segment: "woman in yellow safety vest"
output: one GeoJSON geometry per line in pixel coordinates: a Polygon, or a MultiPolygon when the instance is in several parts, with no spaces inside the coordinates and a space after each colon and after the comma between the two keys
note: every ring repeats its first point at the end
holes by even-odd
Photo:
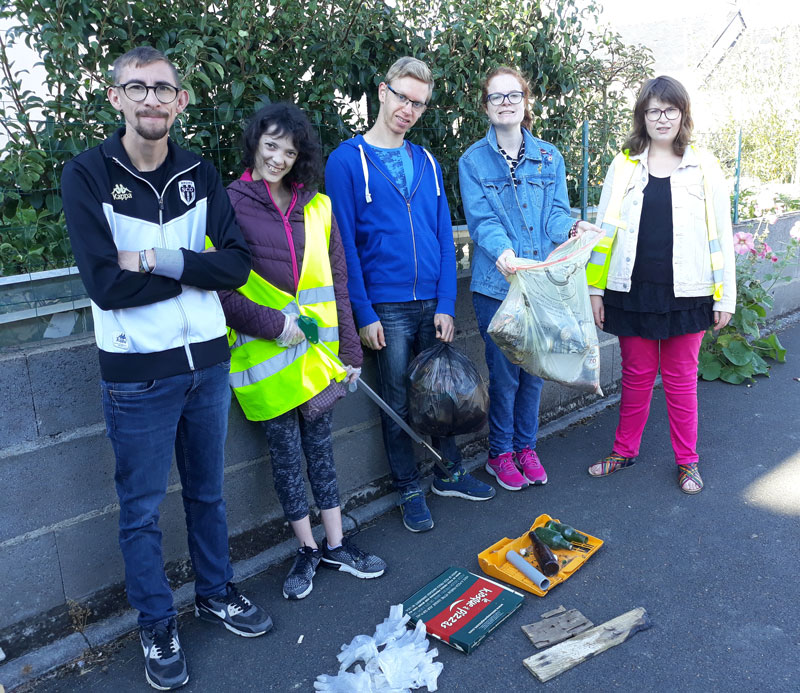
{"type": "Polygon", "coordinates": [[[343,533],[332,441],[332,406],[345,393],[343,384],[359,378],[362,354],[349,303],[344,250],[328,197],[317,192],[315,184],[321,177],[322,161],[319,141],[303,111],[289,103],[266,105],[249,120],[243,136],[244,174],[227,188],[237,221],[252,252],[253,268],[247,283],[236,291],[220,292],[231,349],[231,385],[247,419],[263,424],[270,453],[274,485],[285,514],[300,545],[282,590],[286,599],[302,599],[311,592],[318,563],[364,578],[379,577],[386,567],[382,559],[358,549],[343,533]],[[319,547],[312,534],[307,494],[302,472],[302,456],[306,458],[308,480],[327,536],[319,547]],[[309,342],[297,321],[315,322],[321,344],[309,342]]]}
{"type": "Polygon", "coordinates": [[[589,260],[587,274],[595,323],[601,330],[618,336],[622,360],[622,390],[619,421],[611,454],[588,468],[590,476],[605,476],[635,463],[648,414],[656,373],[661,371],[680,490],[690,494],[699,493],[704,485],[698,469],[697,434],[697,367],[699,350],[704,333],[712,325],[716,331],[727,325],[735,309],[736,289],[729,195],[719,164],[712,156],[689,145],[693,124],[688,93],[676,79],[663,76],[645,82],[635,105],[632,132],[607,172],[598,209],[598,221],[605,233],[589,260]]]}

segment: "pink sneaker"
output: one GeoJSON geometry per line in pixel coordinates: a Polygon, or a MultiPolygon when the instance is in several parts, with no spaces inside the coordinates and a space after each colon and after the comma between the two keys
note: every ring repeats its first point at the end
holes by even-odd
{"type": "Polygon", "coordinates": [[[547,475],[545,470],[540,461],[536,452],[528,447],[525,447],[522,451],[514,453],[515,461],[520,470],[527,481],[534,485],[542,485],[547,483],[547,475]]]}
{"type": "Polygon", "coordinates": [[[495,458],[489,458],[485,466],[486,471],[496,478],[500,486],[510,491],[516,491],[526,487],[528,483],[523,475],[519,472],[514,463],[513,458],[513,453],[507,452],[499,455],[495,458]]]}

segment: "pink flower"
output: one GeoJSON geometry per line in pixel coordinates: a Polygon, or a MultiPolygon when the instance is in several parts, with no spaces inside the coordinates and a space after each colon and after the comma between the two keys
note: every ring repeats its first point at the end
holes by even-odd
{"type": "Polygon", "coordinates": [[[749,252],[755,252],[753,234],[741,231],[734,234],[734,249],[738,254],[743,255],[749,252]]]}
{"type": "Polygon", "coordinates": [[[792,238],[800,242],[800,221],[798,221],[791,228],[789,233],[792,238]]]}
{"type": "Polygon", "coordinates": [[[772,255],[771,258],[770,258],[773,263],[777,263],[778,262],[778,258],[777,255],[772,255]]]}

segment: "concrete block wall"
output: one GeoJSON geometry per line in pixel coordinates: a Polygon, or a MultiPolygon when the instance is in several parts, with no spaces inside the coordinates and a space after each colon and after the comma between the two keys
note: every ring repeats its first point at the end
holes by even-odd
{"type": "MultiPolygon", "coordinates": [[[[114,458],[106,437],[101,410],[96,349],[92,338],[73,338],[0,354],[0,632],[0,644],[9,659],[70,632],[69,604],[75,600],[91,609],[90,623],[125,607],[122,562],[117,543],[117,501],[114,486],[114,458]]],[[[226,495],[233,560],[247,559],[286,538],[289,533],[272,486],[270,465],[260,427],[245,420],[236,403],[232,404],[226,453],[226,495]]],[[[358,391],[337,404],[334,417],[334,445],[345,513],[390,491],[377,407],[358,391]]],[[[162,509],[165,560],[174,585],[190,579],[179,481],[174,470],[162,509]]],[[[477,331],[466,274],[460,278],[456,323],[456,343],[484,373],[483,344],[477,331]]],[[[548,382],[543,390],[542,419],[547,421],[597,399],[548,382]]],[[[620,376],[620,357],[616,338],[599,332],[601,351],[601,386],[607,395],[615,390],[620,376]]],[[[776,296],[775,316],[800,309],[800,262],[790,283],[782,285],[776,296]]],[[[781,219],[774,232],[776,248],[800,214],[781,219]]],[[[363,375],[367,383],[376,384],[375,362],[368,354],[363,375]]],[[[460,443],[484,440],[485,430],[460,438],[460,443]]]]}

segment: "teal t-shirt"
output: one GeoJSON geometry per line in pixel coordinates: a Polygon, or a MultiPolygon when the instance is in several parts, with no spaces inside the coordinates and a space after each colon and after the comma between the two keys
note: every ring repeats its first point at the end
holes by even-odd
{"type": "Polygon", "coordinates": [[[410,193],[410,189],[413,179],[413,162],[410,148],[405,141],[399,148],[382,148],[370,145],[374,152],[391,174],[394,182],[407,199],[410,193]]]}

